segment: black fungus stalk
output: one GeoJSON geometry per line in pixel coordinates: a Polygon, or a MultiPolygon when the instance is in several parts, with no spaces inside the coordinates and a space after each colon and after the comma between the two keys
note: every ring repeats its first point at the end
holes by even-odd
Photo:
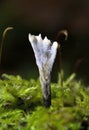
{"type": "Polygon", "coordinates": [[[51,86],[50,83],[51,85],[50,81],[51,83],[51,78],[50,73],[48,77],[44,79],[45,76],[42,75],[46,73],[42,70],[44,73],[40,72],[39,71],[40,75],[40,81],[42,89],[43,101],[45,107],[50,107],[51,103],[51,86]]]}

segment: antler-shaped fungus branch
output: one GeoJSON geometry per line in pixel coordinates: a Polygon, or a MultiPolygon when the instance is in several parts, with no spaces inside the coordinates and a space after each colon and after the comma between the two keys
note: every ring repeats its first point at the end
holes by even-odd
{"type": "Polygon", "coordinates": [[[40,80],[42,88],[42,93],[45,106],[48,107],[51,105],[51,90],[50,83],[51,77],[51,73],[54,61],[56,56],[58,44],[57,42],[53,42],[53,45],[50,40],[46,39],[48,38],[46,36],[43,40],[40,33],[38,36],[36,36],[29,34],[29,40],[31,43],[31,45],[33,49],[35,55],[36,61],[36,63],[38,67],[40,76],[40,80]]]}

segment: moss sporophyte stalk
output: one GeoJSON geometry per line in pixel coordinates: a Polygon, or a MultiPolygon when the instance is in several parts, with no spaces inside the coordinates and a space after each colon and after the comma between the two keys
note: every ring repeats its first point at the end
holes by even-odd
{"type": "Polygon", "coordinates": [[[3,32],[1,41],[0,48],[0,65],[1,63],[2,53],[3,45],[5,38],[6,34],[8,31],[13,29],[13,27],[7,27],[3,32]]]}
{"type": "Polygon", "coordinates": [[[54,61],[56,56],[58,45],[58,43],[56,41],[52,43],[51,42],[46,36],[43,40],[40,33],[38,36],[37,36],[29,34],[29,40],[33,49],[35,55],[36,61],[37,66],[38,66],[40,77],[40,81],[42,89],[42,92],[44,103],[45,106],[48,107],[51,105],[51,88],[50,84],[51,80],[51,73],[54,61]]]}

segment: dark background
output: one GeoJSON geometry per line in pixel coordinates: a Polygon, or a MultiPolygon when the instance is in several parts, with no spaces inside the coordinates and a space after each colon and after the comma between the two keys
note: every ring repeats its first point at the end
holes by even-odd
{"type": "MultiPolygon", "coordinates": [[[[78,78],[83,78],[81,79],[89,81],[89,0],[44,0],[46,1],[38,0],[0,0],[0,39],[1,41],[3,31],[6,27],[11,26],[15,28],[6,34],[6,37],[4,43],[2,57],[2,61],[0,67],[0,74],[4,73],[15,74],[19,74],[24,77],[27,78],[38,78],[38,70],[36,65],[34,56],[33,51],[30,44],[28,40],[28,33],[39,35],[37,34],[42,33],[42,37],[46,36],[53,41],[55,40],[59,40],[61,44],[61,52],[63,64],[63,68],[65,72],[65,78],[73,72],[76,72],[78,78]],[[59,39],[57,37],[58,32],[64,29],[68,30],[69,36],[67,41],[63,42],[59,39]]],[[[54,82],[56,80],[57,74],[59,70],[58,59],[58,55],[55,63],[53,71],[54,82]]]]}

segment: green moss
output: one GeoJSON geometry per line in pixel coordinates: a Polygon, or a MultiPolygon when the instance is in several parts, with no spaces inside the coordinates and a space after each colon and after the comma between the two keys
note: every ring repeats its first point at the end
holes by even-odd
{"type": "Polygon", "coordinates": [[[39,79],[37,80],[32,80],[34,79],[27,80],[23,79],[19,76],[16,76],[3,74],[1,79],[0,82],[0,130],[7,130],[5,129],[12,130],[81,130],[85,129],[88,130],[89,128],[89,88],[85,86],[82,82],[78,81],[75,80],[75,75],[73,74],[65,81],[63,81],[63,86],[60,85],[60,81],[57,83],[53,83],[51,84],[52,90],[52,106],[49,108],[44,108],[42,101],[41,87],[40,86],[39,79]]]}

